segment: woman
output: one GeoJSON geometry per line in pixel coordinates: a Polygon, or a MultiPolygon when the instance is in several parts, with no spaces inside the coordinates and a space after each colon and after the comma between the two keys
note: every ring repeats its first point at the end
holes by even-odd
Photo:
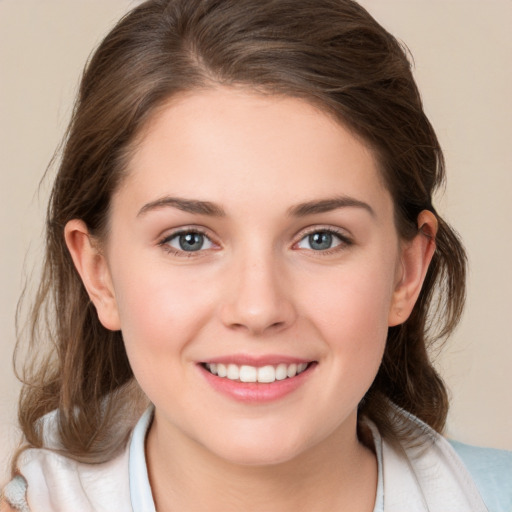
{"type": "Polygon", "coordinates": [[[511,463],[508,454],[474,451],[480,471],[467,467],[441,435],[448,407],[445,387],[427,357],[427,343],[454,330],[464,298],[465,256],[459,240],[432,206],[432,193],[444,177],[443,155],[420,101],[407,58],[399,44],[356,3],[348,1],[165,1],[146,1],[121,20],[96,51],[85,72],[49,206],[45,271],[33,312],[34,340],[46,305],[58,312],[46,336],[56,347],[34,371],[23,393],[19,413],[28,445],[15,461],[19,473],[4,492],[12,507],[33,510],[269,510],[487,510],[490,495],[506,502],[503,468],[511,463]],[[497,472],[491,487],[480,475],[497,472]]]}

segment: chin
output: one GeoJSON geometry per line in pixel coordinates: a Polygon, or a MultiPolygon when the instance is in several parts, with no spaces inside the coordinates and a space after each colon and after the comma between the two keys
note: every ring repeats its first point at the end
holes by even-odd
{"type": "Polygon", "coordinates": [[[283,448],[282,446],[276,449],[267,445],[259,445],[254,447],[242,446],[231,446],[229,450],[216,454],[228,463],[240,466],[261,467],[275,466],[289,462],[295,459],[302,453],[300,450],[283,448]]]}
{"type": "Polygon", "coordinates": [[[272,466],[286,463],[297,458],[309,449],[315,442],[300,435],[294,436],[292,432],[282,428],[279,430],[273,430],[269,432],[260,432],[248,431],[241,435],[233,434],[227,435],[220,440],[214,440],[210,443],[203,445],[211,453],[229,463],[242,466],[272,466]]]}

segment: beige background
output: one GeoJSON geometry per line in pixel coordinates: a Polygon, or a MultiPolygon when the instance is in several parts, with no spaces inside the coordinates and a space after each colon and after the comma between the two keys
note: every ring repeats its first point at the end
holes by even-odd
{"type": "MultiPolygon", "coordinates": [[[[512,54],[512,1],[506,0],[361,0],[362,4],[385,26],[406,43],[415,57],[417,78],[429,114],[446,152],[449,180],[445,194],[440,198],[441,210],[462,235],[470,256],[471,270],[467,310],[462,324],[437,361],[453,395],[448,434],[463,441],[481,445],[512,449],[512,336],[508,322],[512,315],[512,206],[512,100],[512,72],[510,62],[512,54]]],[[[67,124],[81,69],[90,52],[113,22],[135,2],[124,0],[0,0],[0,208],[1,272],[0,319],[0,481],[6,476],[6,460],[18,436],[15,427],[15,404],[18,387],[12,371],[15,305],[25,276],[39,261],[42,244],[41,238],[47,186],[38,191],[38,183],[67,124]]]]}

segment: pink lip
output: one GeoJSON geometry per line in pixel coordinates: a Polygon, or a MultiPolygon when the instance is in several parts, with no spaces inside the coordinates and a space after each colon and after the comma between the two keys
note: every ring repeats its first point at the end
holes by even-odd
{"type": "MultiPolygon", "coordinates": [[[[318,364],[314,362],[309,365],[307,369],[295,377],[269,383],[244,383],[213,375],[200,364],[198,366],[205,379],[214,390],[228,397],[244,403],[253,404],[267,403],[281,399],[292,393],[305,383],[311,375],[318,364]]],[[[256,364],[252,358],[251,366],[259,366],[272,363],[256,364]]],[[[218,361],[228,362],[229,361],[225,358],[218,361]]],[[[215,362],[213,359],[207,362],[215,362]]],[[[307,362],[300,359],[299,362],[307,362]]],[[[295,359],[292,362],[287,364],[295,363],[295,359]]],[[[241,361],[237,357],[236,361],[241,361]]],[[[282,358],[279,362],[284,362],[282,358]]]]}
{"type": "Polygon", "coordinates": [[[260,367],[267,365],[271,365],[275,366],[282,363],[289,365],[292,364],[310,363],[311,360],[281,355],[270,355],[252,356],[244,354],[234,354],[208,359],[201,362],[204,363],[212,363],[219,364],[217,363],[227,364],[246,365],[260,367]]]}

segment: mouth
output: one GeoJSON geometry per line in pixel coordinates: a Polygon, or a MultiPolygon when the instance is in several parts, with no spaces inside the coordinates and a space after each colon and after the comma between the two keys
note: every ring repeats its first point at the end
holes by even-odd
{"type": "Polygon", "coordinates": [[[306,371],[314,362],[304,363],[280,363],[276,365],[255,366],[247,365],[239,365],[231,363],[202,363],[201,366],[211,374],[220,378],[242,383],[258,383],[269,384],[294,378],[306,371]]]}
{"type": "Polygon", "coordinates": [[[256,357],[252,357],[241,355],[234,355],[226,357],[205,361],[198,364],[205,379],[212,389],[236,401],[250,405],[264,404],[282,399],[302,388],[315,372],[318,361],[310,361],[283,356],[271,355],[256,357]]]}

